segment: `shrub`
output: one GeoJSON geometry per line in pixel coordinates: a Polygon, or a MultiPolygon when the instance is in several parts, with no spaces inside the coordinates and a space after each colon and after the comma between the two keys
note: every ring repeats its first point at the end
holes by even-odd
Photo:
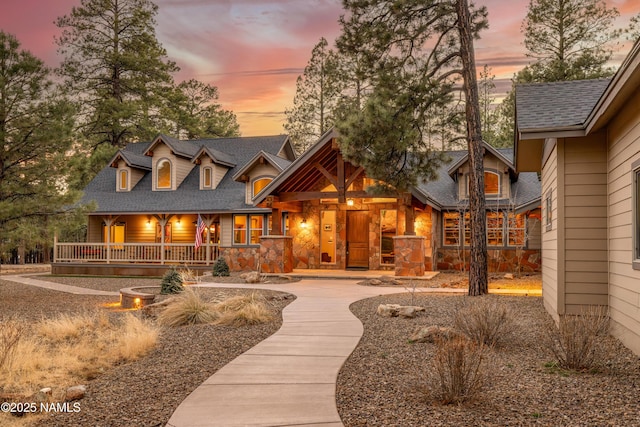
{"type": "Polygon", "coordinates": [[[216,310],[220,312],[220,317],[216,321],[217,324],[233,325],[242,325],[263,323],[273,320],[273,315],[267,306],[265,298],[259,294],[254,292],[249,295],[231,297],[215,305],[216,310]]]}
{"type": "Polygon", "coordinates": [[[484,346],[475,343],[465,338],[458,337],[450,340],[440,340],[436,342],[437,348],[432,361],[432,368],[430,372],[430,387],[436,398],[446,404],[455,404],[474,400],[482,390],[484,378],[484,346]]]}
{"type": "Polygon", "coordinates": [[[609,314],[605,307],[593,306],[587,309],[583,309],[579,315],[560,315],[558,326],[553,323],[548,323],[547,345],[557,359],[558,364],[561,368],[575,370],[588,370],[597,368],[604,363],[607,353],[608,345],[607,340],[609,333],[609,314]]]}
{"type": "Polygon", "coordinates": [[[166,272],[162,279],[161,286],[161,294],[176,294],[182,292],[184,288],[183,285],[182,275],[174,268],[172,268],[166,272]]]}
{"type": "Polygon", "coordinates": [[[23,326],[18,321],[11,319],[0,319],[0,370],[5,364],[10,367],[15,353],[16,348],[23,334],[24,330],[23,326]]]}
{"type": "Polygon", "coordinates": [[[454,328],[465,334],[470,339],[478,344],[482,344],[491,347],[501,343],[507,342],[514,332],[515,326],[513,319],[513,313],[510,308],[496,299],[488,296],[483,297],[475,297],[472,299],[466,299],[466,303],[461,306],[457,311],[454,317],[454,328]]]}
{"type": "Polygon", "coordinates": [[[228,265],[224,257],[219,257],[215,262],[213,266],[213,276],[230,276],[230,270],[228,265]]]}
{"type": "Polygon", "coordinates": [[[210,323],[214,321],[218,318],[219,314],[211,303],[204,301],[198,293],[193,288],[186,288],[183,292],[162,311],[158,317],[158,322],[163,325],[170,326],[178,326],[196,324],[210,323]]]}

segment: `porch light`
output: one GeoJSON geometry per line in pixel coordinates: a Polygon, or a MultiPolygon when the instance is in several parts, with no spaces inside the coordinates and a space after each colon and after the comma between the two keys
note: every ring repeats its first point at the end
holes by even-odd
{"type": "Polygon", "coordinates": [[[306,219],[302,219],[301,223],[300,224],[301,228],[306,228],[307,226],[306,219]]]}
{"type": "Polygon", "coordinates": [[[148,229],[149,228],[151,227],[151,219],[148,219],[146,223],[148,229]]]}
{"type": "Polygon", "coordinates": [[[347,202],[347,206],[354,206],[354,200],[350,198],[351,199],[347,199],[346,204],[347,202]]]}

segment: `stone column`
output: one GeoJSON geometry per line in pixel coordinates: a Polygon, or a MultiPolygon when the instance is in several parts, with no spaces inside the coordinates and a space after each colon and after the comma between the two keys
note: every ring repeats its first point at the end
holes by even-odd
{"type": "Polygon", "coordinates": [[[395,276],[423,276],[425,272],[425,236],[415,236],[403,235],[403,236],[393,236],[394,244],[395,270],[395,276]]]}
{"type": "Polygon", "coordinates": [[[293,271],[293,236],[272,235],[260,237],[260,265],[262,273],[289,273],[293,271]]]}

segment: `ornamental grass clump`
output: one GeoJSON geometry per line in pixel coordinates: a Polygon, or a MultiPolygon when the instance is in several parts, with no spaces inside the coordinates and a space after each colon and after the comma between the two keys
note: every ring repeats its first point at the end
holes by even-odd
{"type": "Polygon", "coordinates": [[[170,268],[164,275],[162,279],[161,286],[161,294],[176,294],[181,292],[184,290],[183,283],[183,279],[181,273],[174,268],[170,268]]]}
{"type": "Polygon", "coordinates": [[[229,298],[215,305],[216,310],[220,313],[220,317],[216,321],[217,324],[233,325],[247,325],[265,323],[273,320],[273,314],[267,305],[266,299],[258,293],[254,292],[248,295],[237,296],[229,298]]]}
{"type": "Polygon", "coordinates": [[[583,309],[579,315],[561,315],[557,326],[550,321],[547,328],[546,341],[547,345],[556,358],[559,367],[570,370],[583,371],[597,369],[605,364],[610,346],[609,341],[609,313],[605,307],[595,306],[583,309]]]}
{"type": "Polygon", "coordinates": [[[478,397],[483,387],[485,375],[484,360],[485,346],[474,342],[462,337],[458,337],[448,340],[436,340],[436,351],[431,363],[431,367],[429,377],[430,389],[433,396],[444,404],[456,404],[473,401],[478,397]]]}
{"type": "Polygon", "coordinates": [[[457,311],[454,317],[454,328],[461,332],[474,342],[491,347],[506,343],[513,337],[515,330],[514,314],[512,310],[498,299],[491,296],[468,298],[457,311]]]}
{"type": "Polygon", "coordinates": [[[168,326],[178,326],[200,324],[212,323],[219,317],[219,313],[216,309],[214,304],[204,300],[198,292],[192,288],[188,287],[179,295],[162,311],[158,317],[158,321],[161,325],[168,326]]]}
{"type": "Polygon", "coordinates": [[[16,348],[22,337],[24,332],[24,327],[21,323],[14,319],[7,318],[7,319],[0,318],[0,371],[5,365],[10,367],[15,354],[16,348]]]}

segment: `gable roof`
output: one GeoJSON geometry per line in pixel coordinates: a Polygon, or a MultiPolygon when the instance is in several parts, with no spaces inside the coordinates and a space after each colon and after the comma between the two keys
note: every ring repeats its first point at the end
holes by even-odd
{"type": "Polygon", "coordinates": [[[195,163],[202,155],[206,155],[214,162],[212,163],[218,164],[232,168],[237,165],[234,162],[233,156],[215,149],[203,145],[196,153],[192,158],[191,161],[195,163]]]}
{"type": "MultiPolygon", "coordinates": [[[[213,154],[222,153],[227,160],[232,160],[235,165],[228,171],[214,190],[200,190],[199,179],[199,168],[195,166],[175,191],[152,191],[152,174],[149,170],[131,191],[123,192],[116,192],[116,169],[106,166],[85,188],[83,202],[95,201],[97,207],[93,214],[170,213],[186,213],[246,211],[267,211],[245,203],[245,184],[235,181],[231,178],[239,168],[243,166],[261,151],[273,156],[283,152],[283,146],[289,144],[287,135],[274,136],[222,138],[181,141],[173,139],[169,143],[181,153],[190,152],[189,160],[204,147],[213,154]],[[190,146],[186,150],[181,144],[190,146]]],[[[143,143],[131,143],[121,150],[124,156],[138,158],[149,152],[152,147],[160,141],[157,137],[154,141],[143,143]]],[[[163,136],[161,140],[166,143],[163,136]]]]}
{"type": "Polygon", "coordinates": [[[560,82],[519,84],[515,86],[516,94],[516,126],[519,133],[525,133],[535,131],[553,130],[557,131],[564,130],[583,130],[589,115],[611,81],[611,79],[594,79],[589,80],[564,81],[560,82]]]}
{"type": "Polygon", "coordinates": [[[133,151],[118,150],[118,151],[111,160],[107,163],[113,167],[117,167],[117,162],[122,159],[128,167],[145,170],[150,171],[152,168],[152,160],[150,157],[139,154],[133,151]]]}
{"type": "Polygon", "coordinates": [[[273,155],[261,150],[250,160],[234,174],[232,178],[235,180],[237,180],[244,174],[250,170],[261,158],[267,160],[278,172],[282,172],[291,162],[291,161],[273,155]]]}

